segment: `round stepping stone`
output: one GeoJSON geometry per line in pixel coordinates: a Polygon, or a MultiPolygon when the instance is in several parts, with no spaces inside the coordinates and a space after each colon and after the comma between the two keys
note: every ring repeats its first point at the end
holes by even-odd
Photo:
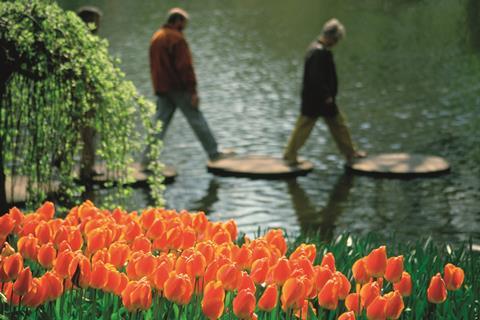
{"type": "Polygon", "coordinates": [[[302,161],[296,166],[288,166],[283,159],[264,155],[238,155],[215,161],[209,161],[207,165],[208,171],[214,174],[223,176],[244,177],[252,178],[275,179],[287,178],[306,175],[313,170],[313,164],[308,161],[302,161]]]}
{"type": "Polygon", "coordinates": [[[361,174],[388,177],[403,177],[408,178],[412,177],[431,176],[442,174],[450,171],[450,164],[444,159],[440,157],[427,155],[400,153],[385,153],[387,154],[370,155],[364,158],[358,159],[352,164],[346,166],[350,171],[361,174]]]}

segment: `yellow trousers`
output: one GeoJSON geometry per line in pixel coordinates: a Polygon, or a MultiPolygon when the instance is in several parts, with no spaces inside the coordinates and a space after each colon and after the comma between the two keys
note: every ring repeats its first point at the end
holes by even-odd
{"type": "MultiPolygon", "coordinates": [[[[347,160],[347,161],[353,157],[355,153],[355,147],[352,141],[351,137],[344,115],[340,112],[334,117],[322,117],[327,125],[332,136],[338,148],[347,160]]],[[[299,149],[303,146],[310,135],[318,118],[313,118],[300,115],[297,120],[296,124],[290,137],[286,148],[284,152],[284,159],[288,162],[294,163],[297,159],[299,149]]]]}

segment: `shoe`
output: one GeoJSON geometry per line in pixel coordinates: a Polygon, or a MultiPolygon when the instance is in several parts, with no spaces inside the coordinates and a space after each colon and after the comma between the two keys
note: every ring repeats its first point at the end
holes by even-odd
{"type": "Polygon", "coordinates": [[[352,165],[355,161],[355,160],[367,157],[367,152],[362,150],[356,150],[352,156],[349,157],[348,156],[346,160],[348,165],[352,165]]]}
{"type": "Polygon", "coordinates": [[[230,158],[236,155],[237,154],[233,151],[223,151],[215,154],[214,156],[210,157],[210,161],[218,161],[223,159],[230,158]]]}

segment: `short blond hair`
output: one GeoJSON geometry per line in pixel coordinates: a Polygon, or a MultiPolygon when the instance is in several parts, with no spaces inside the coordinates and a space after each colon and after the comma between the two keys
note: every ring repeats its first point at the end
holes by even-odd
{"type": "Polygon", "coordinates": [[[325,23],[322,30],[322,36],[326,38],[332,39],[337,41],[341,39],[346,36],[345,35],[346,33],[345,28],[342,23],[335,18],[332,18],[325,23]]]}

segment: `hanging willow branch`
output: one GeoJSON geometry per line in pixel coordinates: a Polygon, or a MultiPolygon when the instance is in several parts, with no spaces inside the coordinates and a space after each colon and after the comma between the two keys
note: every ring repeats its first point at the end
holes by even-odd
{"type": "MultiPolygon", "coordinates": [[[[0,2],[0,62],[2,76],[0,82],[0,183],[3,173],[9,176],[27,176],[30,202],[33,204],[44,199],[46,194],[52,187],[51,182],[59,179],[63,193],[73,197],[78,192],[73,181],[73,172],[80,146],[80,128],[88,125],[94,127],[100,138],[97,154],[105,163],[110,176],[121,182],[129,180],[128,167],[134,154],[144,147],[143,136],[152,137],[151,131],[156,130],[150,120],[154,109],[153,105],[138,94],[133,84],[126,80],[116,61],[109,56],[107,42],[90,33],[87,26],[72,12],[65,12],[52,1],[38,0],[19,0],[14,2],[4,1],[0,2]],[[87,113],[95,114],[86,118],[87,113]]],[[[149,179],[153,197],[159,205],[162,201],[162,166],[158,163],[152,163],[153,176],[149,179]]],[[[158,159],[160,141],[147,141],[153,145],[151,159],[158,159]]],[[[2,199],[2,190],[0,186],[0,202],[2,199]]]]}

